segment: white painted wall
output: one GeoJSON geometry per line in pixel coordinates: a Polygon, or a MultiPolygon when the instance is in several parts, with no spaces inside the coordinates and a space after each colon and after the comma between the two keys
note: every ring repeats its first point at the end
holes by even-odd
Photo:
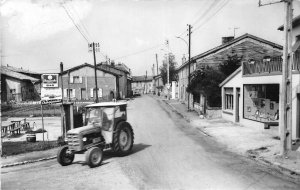
{"type": "MultiPolygon", "coordinates": [[[[243,84],[280,84],[280,92],[281,94],[282,80],[282,75],[268,75],[264,76],[246,77],[242,77],[242,72],[239,72],[238,74],[222,86],[222,117],[227,120],[235,122],[235,113],[236,105],[234,105],[234,110],[230,111],[224,109],[224,88],[228,88],[233,87],[234,89],[234,104],[236,101],[236,88],[239,87],[240,89],[240,105],[239,109],[240,119],[240,124],[248,126],[258,127],[263,129],[264,125],[263,123],[243,118],[243,107],[244,103],[243,96],[244,98],[243,89],[243,84]]],[[[300,73],[294,73],[292,80],[292,113],[293,117],[292,124],[292,139],[299,138],[299,128],[297,125],[297,117],[300,117],[300,113],[297,113],[297,93],[300,94],[300,73]]],[[[280,98],[278,102],[281,102],[280,98]]]]}

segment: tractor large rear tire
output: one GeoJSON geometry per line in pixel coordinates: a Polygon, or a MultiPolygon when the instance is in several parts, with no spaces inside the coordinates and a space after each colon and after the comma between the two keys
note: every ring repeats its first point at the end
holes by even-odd
{"type": "Polygon", "coordinates": [[[134,135],[133,130],[131,126],[128,122],[119,122],[117,126],[115,132],[113,136],[113,150],[117,155],[122,156],[128,155],[131,151],[133,146],[134,140],[134,135]]]}
{"type": "Polygon", "coordinates": [[[68,148],[68,146],[64,146],[60,148],[57,154],[57,160],[62,166],[66,166],[72,164],[72,163],[74,159],[74,155],[73,153],[69,153],[67,152],[68,148]]]}
{"type": "Polygon", "coordinates": [[[103,150],[101,148],[97,147],[93,147],[89,149],[88,150],[86,153],[86,161],[89,166],[89,167],[93,168],[94,167],[100,166],[103,159],[103,150]]]}

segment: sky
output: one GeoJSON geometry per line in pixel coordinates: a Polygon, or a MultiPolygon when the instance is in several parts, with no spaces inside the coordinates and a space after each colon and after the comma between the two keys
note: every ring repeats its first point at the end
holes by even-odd
{"type": "MultiPolygon", "coordinates": [[[[42,73],[59,73],[59,63],[63,62],[66,69],[85,63],[93,64],[93,55],[88,50],[88,42],[100,43],[100,52],[96,52],[97,62],[105,61],[107,57],[117,63],[122,62],[131,69],[133,76],[145,75],[146,71],[152,76],[152,67],[156,62],[156,53],[158,56],[158,64],[162,66],[162,60],[166,52],[172,52],[175,56],[177,63],[181,66],[183,54],[188,58],[187,33],[187,24],[192,24],[191,47],[191,56],[195,56],[221,44],[221,38],[227,36],[233,36],[235,27],[235,37],[248,33],[282,45],[283,41],[283,32],[276,30],[284,21],[284,4],[281,3],[258,7],[259,0],[2,0],[0,9],[1,19],[1,65],[8,65],[42,73]],[[169,40],[169,49],[165,44],[165,40],[169,40]]],[[[300,0],[294,0],[294,16],[300,15],[300,0]]],[[[260,0],[264,2],[273,2],[276,0],[260,0]]]]}

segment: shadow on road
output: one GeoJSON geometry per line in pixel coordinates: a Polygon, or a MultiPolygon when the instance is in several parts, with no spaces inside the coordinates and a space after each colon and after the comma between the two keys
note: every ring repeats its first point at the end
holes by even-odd
{"type": "MultiPolygon", "coordinates": [[[[111,163],[109,162],[104,162],[107,160],[114,157],[124,157],[129,156],[133,154],[137,153],[151,146],[152,145],[149,145],[141,143],[139,144],[134,144],[132,150],[132,151],[129,155],[123,156],[118,155],[115,153],[111,151],[104,151],[103,160],[101,165],[99,166],[101,166],[111,163]]],[[[73,162],[73,164],[82,164],[80,165],[84,166],[88,164],[84,161],[75,161],[77,162],[73,162]]]]}

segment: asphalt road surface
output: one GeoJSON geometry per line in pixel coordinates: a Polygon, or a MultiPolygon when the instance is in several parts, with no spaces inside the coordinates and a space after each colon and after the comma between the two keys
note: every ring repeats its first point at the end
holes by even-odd
{"type": "Polygon", "coordinates": [[[106,152],[103,164],[99,167],[91,169],[85,164],[84,155],[77,155],[73,164],[65,167],[60,166],[55,160],[46,161],[32,164],[1,169],[2,189],[74,189],[148,189],[243,189],[241,190],[261,189],[265,190],[270,189],[300,189],[300,185],[295,184],[273,173],[272,169],[260,165],[248,159],[226,151],[226,147],[219,145],[212,139],[204,135],[192,127],[177,115],[169,110],[167,105],[156,100],[148,96],[143,96],[129,102],[128,111],[128,119],[134,128],[135,136],[135,142],[132,154],[125,157],[115,157],[106,152]]]}

